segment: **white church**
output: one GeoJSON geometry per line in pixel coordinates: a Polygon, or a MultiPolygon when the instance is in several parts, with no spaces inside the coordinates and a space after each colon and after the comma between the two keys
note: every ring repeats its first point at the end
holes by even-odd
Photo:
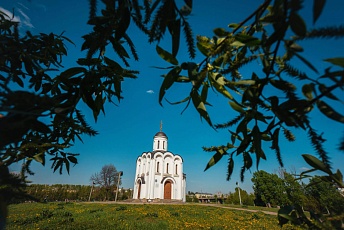
{"type": "Polygon", "coordinates": [[[153,140],[153,152],[144,152],[137,158],[136,165],[136,170],[134,188],[133,199],[138,199],[150,201],[161,199],[185,201],[186,197],[186,176],[183,172],[183,160],[181,156],[173,154],[174,153],[168,151],[168,138],[164,132],[162,132],[162,124],[160,124],[160,132],[156,133],[153,140]]]}

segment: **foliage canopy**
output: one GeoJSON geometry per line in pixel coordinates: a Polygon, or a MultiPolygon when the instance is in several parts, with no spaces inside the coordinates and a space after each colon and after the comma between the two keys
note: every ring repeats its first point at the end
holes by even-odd
{"type": "MultiPolygon", "coordinates": [[[[77,66],[65,70],[57,74],[52,74],[62,68],[62,60],[67,54],[66,43],[73,43],[62,34],[58,35],[53,33],[33,35],[28,31],[23,37],[18,33],[18,24],[2,11],[0,14],[0,167],[7,167],[15,162],[24,161],[24,169],[30,173],[29,165],[33,160],[44,164],[50,158],[53,170],[61,173],[64,167],[69,174],[70,165],[77,163],[77,154],[65,151],[84,134],[93,136],[98,133],[90,127],[81,112],[77,108],[78,103],[84,103],[92,110],[95,121],[104,108],[106,101],[113,103],[121,100],[121,84],[125,79],[137,77],[138,71],[130,69],[129,58],[139,59],[128,29],[132,23],[146,35],[149,43],[159,43],[165,34],[169,34],[171,38],[171,52],[157,45],[156,50],[159,56],[169,63],[159,94],[159,103],[162,104],[165,95],[174,83],[190,84],[190,91],[183,100],[171,104],[186,103],[187,108],[191,103],[204,120],[215,129],[229,129],[231,136],[230,140],[222,145],[202,148],[206,151],[215,153],[206,166],[205,171],[221,160],[224,156],[228,156],[227,180],[230,179],[235,166],[234,161],[235,156],[242,156],[241,180],[244,180],[244,172],[252,168],[254,160],[257,168],[261,159],[266,160],[266,153],[262,146],[267,143],[271,146],[281,167],[283,167],[282,151],[279,144],[283,135],[289,141],[295,141],[294,129],[302,129],[307,134],[313,147],[319,158],[309,155],[303,156],[307,163],[313,167],[309,172],[320,170],[327,174],[326,179],[334,182],[343,188],[343,178],[340,171],[332,172],[329,155],[324,148],[324,139],[321,133],[314,129],[310,119],[315,107],[328,118],[343,125],[344,116],[335,109],[343,104],[342,98],[344,81],[344,57],[333,57],[325,60],[333,67],[320,70],[302,55],[303,49],[298,43],[312,39],[339,39],[344,37],[344,26],[338,25],[309,29],[301,14],[304,5],[302,0],[266,0],[240,23],[229,24],[228,28],[215,28],[213,37],[198,36],[195,41],[187,18],[192,10],[193,0],[185,0],[182,7],[178,7],[177,0],[125,0],[90,0],[90,11],[88,24],[92,26],[92,31],[84,36],[81,50],[86,51],[86,55],[77,60],[77,66]],[[211,89],[228,100],[230,106],[238,115],[228,121],[220,124],[213,124],[207,109],[211,104],[207,97],[211,89]],[[190,59],[196,58],[196,48],[205,57],[198,62],[193,60],[181,61],[177,58],[181,34],[184,34],[190,59]],[[318,77],[314,78],[293,64],[295,59],[301,62],[318,77]],[[255,66],[258,61],[260,68],[248,77],[242,74],[242,69],[255,66]],[[109,57],[109,49],[117,54],[118,59],[109,57]],[[102,8],[98,14],[99,2],[102,8]]],[[[313,0],[313,25],[318,20],[326,4],[326,0],[313,0]]],[[[344,150],[344,140],[341,140],[339,149],[344,150]]]]}

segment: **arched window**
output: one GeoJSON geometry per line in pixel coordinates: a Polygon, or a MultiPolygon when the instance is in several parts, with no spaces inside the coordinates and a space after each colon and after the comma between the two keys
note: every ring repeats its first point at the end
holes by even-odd
{"type": "Polygon", "coordinates": [[[166,172],[168,175],[169,171],[169,163],[167,163],[166,168],[166,172]]]}
{"type": "Polygon", "coordinates": [[[157,173],[159,173],[160,162],[157,162],[157,173]]]}
{"type": "Polygon", "coordinates": [[[158,144],[157,148],[159,149],[160,141],[158,139],[158,144]]]}
{"type": "Polygon", "coordinates": [[[165,149],[165,141],[163,141],[163,149],[165,149]]]}
{"type": "Polygon", "coordinates": [[[176,163],[175,168],[175,174],[178,175],[178,165],[176,163]]]}

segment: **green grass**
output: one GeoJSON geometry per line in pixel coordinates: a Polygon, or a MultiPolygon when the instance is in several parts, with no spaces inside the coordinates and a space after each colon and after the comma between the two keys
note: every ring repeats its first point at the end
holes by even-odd
{"type": "MultiPolygon", "coordinates": [[[[38,203],[33,203],[29,204],[9,205],[9,215],[7,221],[7,230],[29,229],[71,229],[75,230],[82,229],[137,229],[142,230],[189,229],[260,229],[279,229],[278,224],[277,217],[259,212],[253,213],[245,211],[232,210],[218,207],[212,207],[200,205],[156,205],[148,204],[144,205],[122,204],[79,203],[50,203],[46,204],[38,203]]],[[[282,229],[299,229],[286,224],[282,229]]]]}
{"type": "Polygon", "coordinates": [[[226,206],[236,208],[241,208],[245,209],[254,210],[264,211],[273,212],[277,213],[279,209],[280,208],[271,208],[259,206],[254,206],[240,205],[224,204],[224,206],[226,206]]]}

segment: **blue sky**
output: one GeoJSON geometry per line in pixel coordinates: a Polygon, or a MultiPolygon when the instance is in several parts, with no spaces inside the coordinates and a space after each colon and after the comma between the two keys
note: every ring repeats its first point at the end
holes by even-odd
{"type": "MultiPolygon", "coordinates": [[[[184,105],[172,106],[165,102],[162,108],[158,103],[158,93],[162,80],[160,76],[164,72],[151,66],[169,66],[155,53],[155,44],[149,45],[146,37],[131,27],[129,32],[133,39],[139,54],[140,62],[131,61],[131,68],[140,70],[139,78],[135,80],[126,80],[123,84],[123,94],[124,98],[118,106],[106,105],[106,116],[100,115],[98,122],[94,123],[92,114],[84,105],[80,105],[92,125],[100,134],[95,137],[84,136],[84,144],[77,142],[70,152],[79,153],[79,163],[71,169],[70,175],[53,173],[50,167],[50,162],[44,167],[37,163],[32,164],[32,170],[37,174],[29,178],[33,183],[54,184],[90,184],[89,178],[92,174],[100,171],[103,165],[113,163],[118,170],[124,171],[122,186],[126,188],[133,188],[136,160],[142,152],[152,150],[153,137],[159,130],[160,121],[163,120],[163,130],[169,138],[169,151],[182,156],[184,160],[184,171],[187,175],[187,191],[216,193],[217,192],[227,193],[234,190],[235,184],[239,179],[239,174],[242,161],[241,156],[235,159],[236,167],[231,181],[226,181],[226,171],[227,159],[223,158],[217,165],[204,172],[203,171],[212,154],[204,152],[201,147],[225,144],[229,141],[230,136],[227,130],[214,131],[205,121],[201,121],[199,115],[191,105],[182,115],[184,105]]],[[[64,60],[64,67],[75,67],[77,58],[83,57],[80,48],[83,40],[81,36],[91,31],[90,27],[86,24],[88,16],[88,1],[73,0],[67,1],[38,0],[22,1],[7,1],[0,3],[0,7],[11,11],[15,6],[17,16],[21,22],[21,31],[29,30],[34,34],[41,32],[48,33],[52,32],[59,34],[64,31],[64,35],[73,40],[76,46],[68,45],[68,56],[64,60]]],[[[212,30],[217,27],[226,28],[229,23],[241,21],[263,1],[245,0],[232,1],[222,0],[209,1],[203,0],[196,0],[194,4],[193,11],[190,22],[195,35],[205,35],[212,36],[212,30]]],[[[328,140],[326,147],[332,160],[334,169],[344,170],[343,154],[337,150],[339,138],[343,137],[344,128],[342,124],[333,122],[316,112],[312,119],[317,129],[325,132],[324,137],[328,140]]],[[[301,154],[306,153],[315,154],[305,134],[295,130],[297,141],[290,143],[285,141],[280,143],[286,170],[299,172],[307,166],[301,158],[301,154]]],[[[317,41],[309,41],[305,46],[307,52],[303,54],[321,71],[329,65],[319,60],[331,57],[343,56],[344,47],[343,41],[335,40],[329,40],[322,45],[317,41]]],[[[225,122],[236,115],[230,108],[226,100],[220,95],[213,94],[210,98],[210,103],[215,105],[208,109],[214,123],[220,123],[225,122]]],[[[338,24],[343,24],[344,19],[342,15],[344,4],[342,0],[328,1],[324,12],[317,24],[318,26],[338,24]]],[[[267,146],[265,150],[269,160],[260,162],[260,169],[273,173],[279,167],[274,154],[267,146]]],[[[175,85],[166,93],[166,98],[172,101],[179,101],[187,95],[189,88],[179,85],[175,85]]],[[[256,170],[254,166],[250,172],[246,172],[244,184],[239,185],[246,190],[252,192],[251,175],[256,170]]],[[[307,23],[311,28],[311,0],[306,0],[307,11],[306,16],[307,23]]],[[[181,48],[178,58],[183,61],[188,61],[188,55],[184,47],[181,48]]],[[[244,69],[243,74],[244,78],[251,76],[252,69],[244,69]]],[[[199,53],[194,62],[202,61],[202,57],[199,53]]],[[[20,164],[11,166],[12,170],[18,170],[20,164]]],[[[337,110],[344,115],[344,105],[337,110]]],[[[162,42],[161,46],[168,50],[167,43],[162,42]]],[[[307,67],[303,67],[305,71],[312,75],[307,67]]]]}

